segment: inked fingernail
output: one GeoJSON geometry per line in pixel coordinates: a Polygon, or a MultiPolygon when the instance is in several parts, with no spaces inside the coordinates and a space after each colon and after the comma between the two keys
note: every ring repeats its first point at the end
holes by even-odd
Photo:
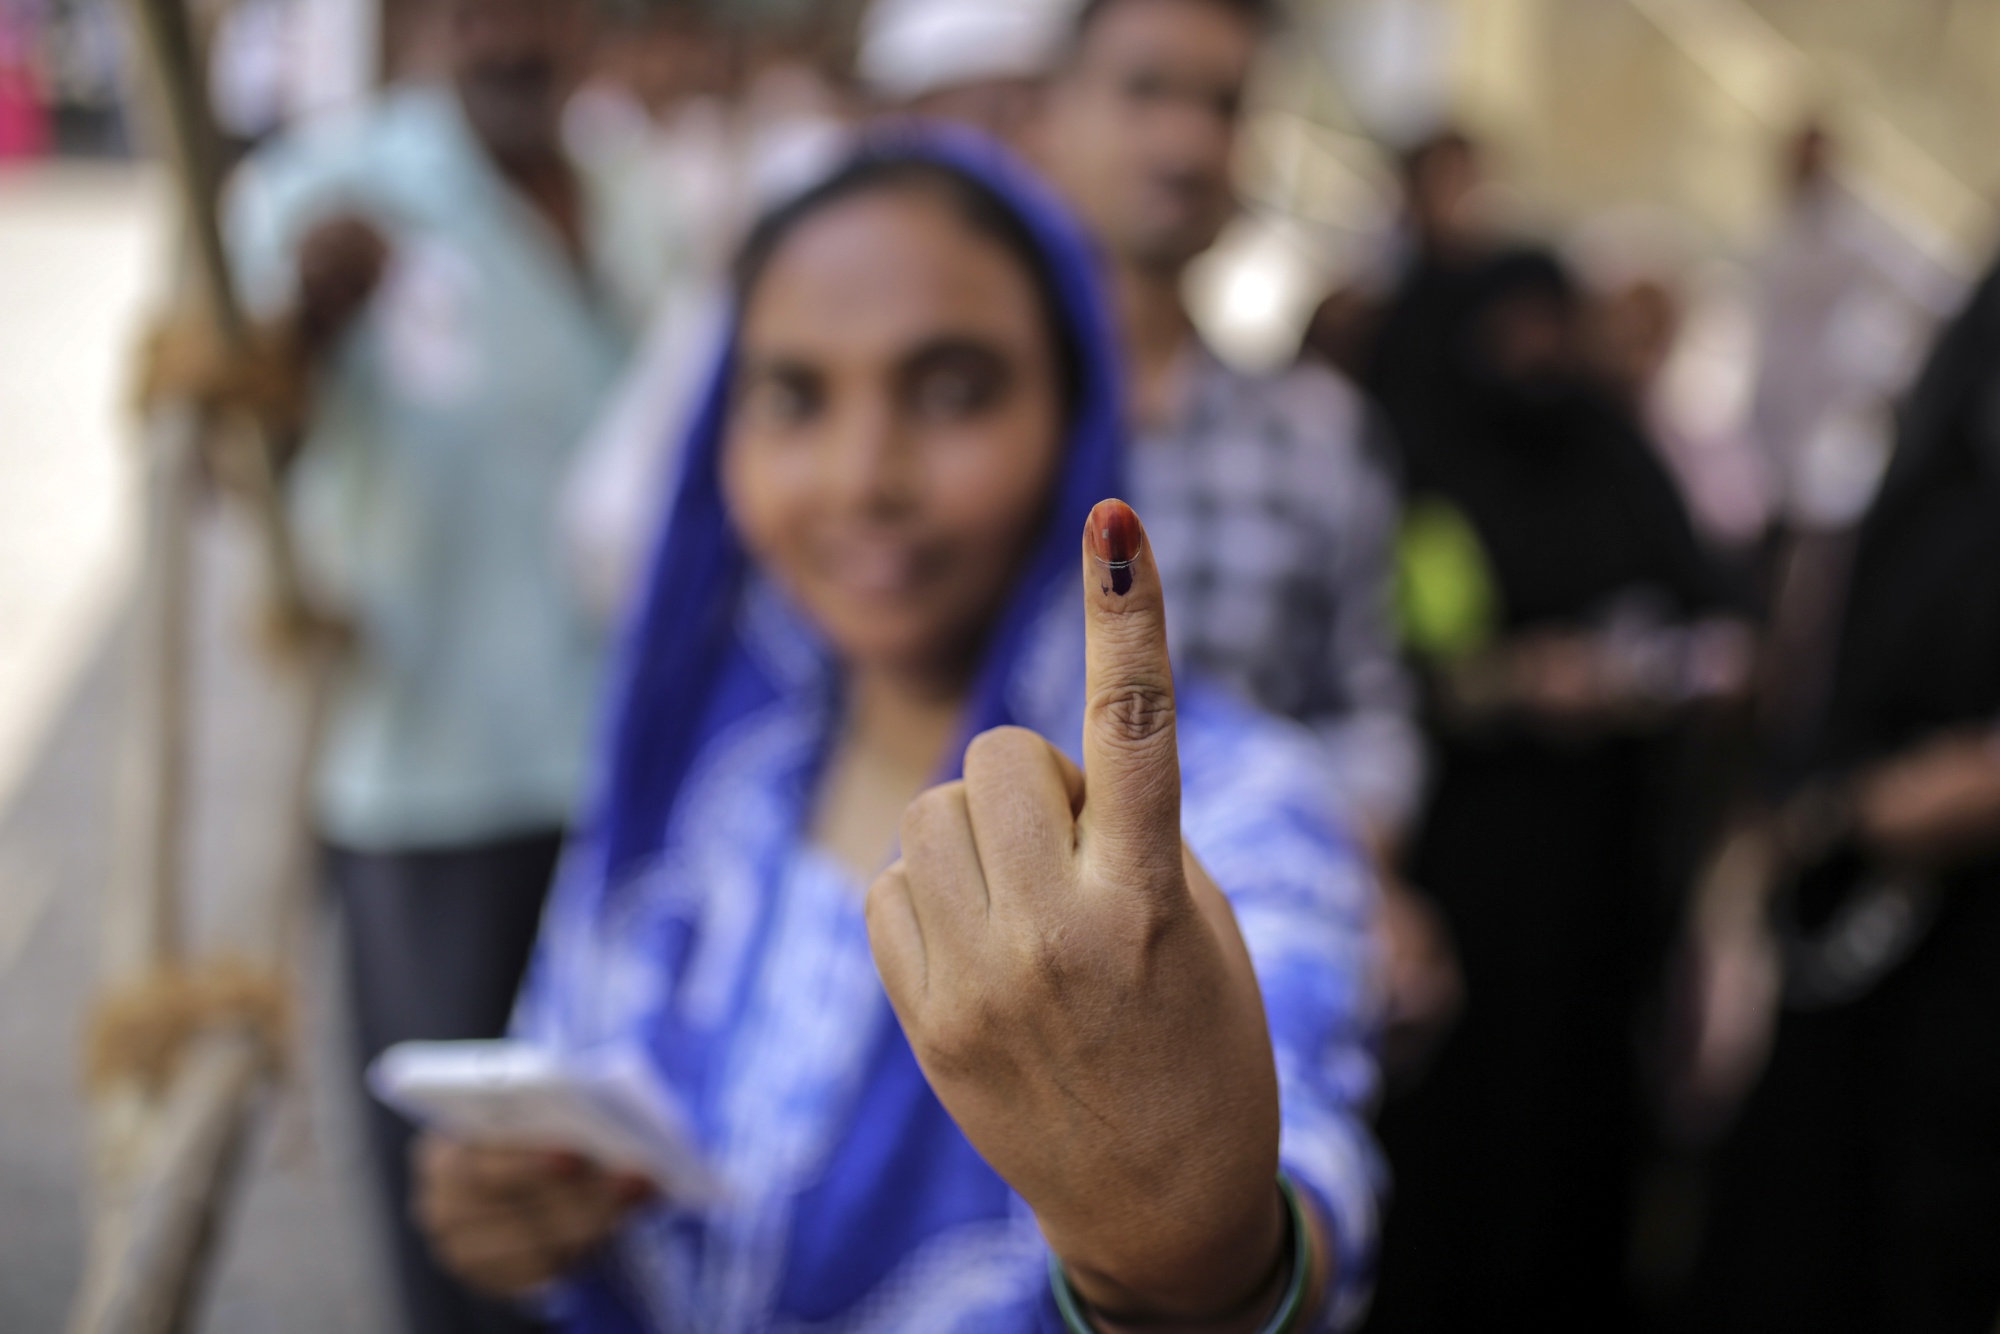
{"type": "Polygon", "coordinates": [[[1105,591],[1121,596],[1128,594],[1133,584],[1132,566],[1138,555],[1143,539],[1141,525],[1135,512],[1122,500],[1110,499],[1101,502],[1092,510],[1087,527],[1087,542],[1094,557],[1109,570],[1110,583],[1105,591]]]}

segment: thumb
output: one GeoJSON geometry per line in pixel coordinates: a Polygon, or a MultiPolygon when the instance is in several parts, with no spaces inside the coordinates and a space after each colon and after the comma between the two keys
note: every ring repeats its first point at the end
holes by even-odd
{"type": "Polygon", "coordinates": [[[1154,870],[1177,871],[1181,860],[1180,790],[1174,693],[1159,572],[1139,518],[1124,501],[1111,499],[1096,505],[1086,527],[1083,558],[1086,608],[1087,704],[1083,740],[1086,792],[1079,823],[1086,860],[1095,870],[1142,876],[1154,870]]]}

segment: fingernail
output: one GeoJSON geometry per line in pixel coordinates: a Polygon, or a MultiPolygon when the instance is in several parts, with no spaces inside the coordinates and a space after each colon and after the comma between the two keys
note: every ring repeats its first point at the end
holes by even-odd
{"type": "Polygon", "coordinates": [[[1109,499],[1099,503],[1092,511],[1087,526],[1087,540],[1093,556],[1109,570],[1110,582],[1107,591],[1122,597],[1129,592],[1133,582],[1131,568],[1142,544],[1142,529],[1136,513],[1123,500],[1109,499]]]}

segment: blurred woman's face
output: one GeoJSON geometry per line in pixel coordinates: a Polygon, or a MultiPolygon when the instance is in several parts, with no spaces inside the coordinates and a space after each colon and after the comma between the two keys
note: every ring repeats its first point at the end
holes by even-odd
{"type": "Polygon", "coordinates": [[[1019,570],[1044,514],[1058,465],[1063,427],[1058,368],[1034,280],[1001,244],[971,229],[944,199],[919,188],[897,188],[840,200],[798,224],[772,257],[743,312],[736,400],[722,465],[728,505],[752,555],[820,626],[849,666],[928,678],[964,670],[1019,570]]]}

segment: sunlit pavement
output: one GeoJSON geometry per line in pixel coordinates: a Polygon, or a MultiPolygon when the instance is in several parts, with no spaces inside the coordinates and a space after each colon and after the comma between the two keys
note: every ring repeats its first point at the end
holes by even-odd
{"type": "MultiPolygon", "coordinates": [[[[65,687],[98,637],[131,572],[134,513],[121,382],[150,281],[161,272],[161,181],[127,167],[0,170],[0,804],[17,785],[65,687]]],[[[17,951],[43,901],[45,890],[0,872],[0,974],[17,951]]]]}
{"type": "MultiPolygon", "coordinates": [[[[81,1270],[87,1161],[76,1054],[96,966],[97,903],[115,865],[113,786],[127,666],[118,644],[137,554],[135,433],[125,396],[130,350],[169,253],[164,182],[131,168],[0,169],[0,1331],[60,1331],[81,1270]]],[[[317,910],[302,950],[306,1017],[292,1084],[268,1109],[223,1238],[198,1328],[204,1334],[388,1334],[377,1261],[358,1222],[361,1200],[346,1083],[325,982],[329,945],[317,910]]],[[[205,734],[196,790],[205,816],[193,834],[194,889],[243,868],[267,867],[283,840],[270,792],[283,789],[265,738],[283,701],[244,651],[240,611],[223,604],[206,608],[196,633],[205,648],[195,715],[205,734]]],[[[241,587],[243,549],[221,530],[203,542],[210,587],[241,587]]]]}

